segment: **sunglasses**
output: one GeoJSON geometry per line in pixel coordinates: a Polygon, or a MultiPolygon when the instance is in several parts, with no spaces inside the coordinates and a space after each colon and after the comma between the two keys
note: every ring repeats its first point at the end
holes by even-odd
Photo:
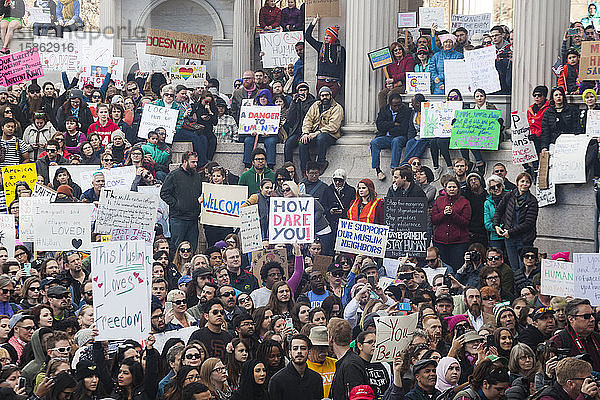
{"type": "Polygon", "coordinates": [[[523,258],[528,259],[536,259],[537,257],[536,255],[530,254],[525,254],[523,258]]]}
{"type": "Polygon", "coordinates": [[[448,99],[451,100],[458,100],[459,98],[459,96],[457,95],[452,95],[454,96],[449,96],[448,99]]]}
{"type": "Polygon", "coordinates": [[[0,289],[2,292],[2,293],[6,295],[6,294],[10,294],[14,293],[14,289],[0,289]]]}
{"type": "Polygon", "coordinates": [[[50,350],[56,351],[62,353],[66,353],[70,352],[71,348],[72,347],[69,346],[65,347],[59,347],[53,348],[50,350]]]}
{"type": "Polygon", "coordinates": [[[67,299],[69,296],[70,295],[66,293],[62,295],[58,295],[48,296],[48,297],[56,299],[67,299]]]}
{"type": "Polygon", "coordinates": [[[339,278],[343,276],[343,272],[341,271],[333,271],[335,272],[331,272],[331,275],[336,278],[339,278]]]}
{"type": "MultiPolygon", "coordinates": [[[[222,292],[220,297],[231,297],[235,296],[235,291],[230,291],[226,292],[222,292]]],[[[214,312],[213,313],[214,315],[214,312]]]]}
{"type": "Polygon", "coordinates": [[[486,301],[491,300],[497,301],[496,300],[498,299],[494,296],[488,296],[486,297],[482,297],[482,300],[486,301]]]}
{"type": "Polygon", "coordinates": [[[490,189],[495,190],[501,190],[502,188],[502,186],[498,184],[499,185],[490,185],[490,189]]]}
{"type": "Polygon", "coordinates": [[[436,262],[437,258],[433,259],[427,259],[425,260],[427,264],[432,264],[436,262]]]}
{"type": "MultiPolygon", "coordinates": [[[[57,151],[57,149],[47,149],[47,151],[46,149],[47,153],[56,153],[57,151]]],[[[16,253],[15,256],[17,256],[16,253]]]]}
{"type": "Polygon", "coordinates": [[[189,360],[196,359],[200,359],[201,357],[202,356],[198,353],[194,353],[192,354],[186,354],[185,358],[189,360]]]}
{"type": "Polygon", "coordinates": [[[93,292],[91,291],[87,291],[83,293],[88,296],[92,296],[93,294],[93,292]]]}
{"type": "Polygon", "coordinates": [[[499,256],[489,256],[486,258],[490,261],[497,261],[501,259],[501,257],[499,256]]]}
{"type": "Polygon", "coordinates": [[[19,329],[24,329],[31,332],[35,330],[35,326],[19,326],[19,329]]]}
{"type": "Polygon", "coordinates": [[[166,93],[162,96],[174,97],[174,94],[170,93],[166,93]]]}
{"type": "Polygon", "coordinates": [[[186,302],[186,300],[175,300],[177,301],[172,301],[173,304],[178,305],[184,305],[186,302]]]}
{"type": "Polygon", "coordinates": [[[182,248],[181,247],[180,252],[191,252],[192,249],[190,248],[182,248]]]}
{"type": "Polygon", "coordinates": [[[420,162],[412,162],[411,165],[418,166],[422,165],[421,164],[420,162]]]}
{"type": "Polygon", "coordinates": [[[289,187],[287,188],[283,188],[282,191],[284,193],[290,192],[291,190],[289,187]]]}
{"type": "Polygon", "coordinates": [[[111,162],[114,160],[111,158],[106,158],[101,161],[109,162],[111,162]]]}
{"type": "Polygon", "coordinates": [[[577,314],[573,316],[576,317],[581,317],[585,320],[589,320],[590,318],[594,317],[594,314],[592,313],[587,313],[585,314],[577,314]]]}
{"type": "Polygon", "coordinates": [[[225,315],[225,311],[223,310],[215,310],[211,311],[212,314],[216,316],[217,315],[225,315]]]}
{"type": "Polygon", "coordinates": [[[535,93],[534,92],[533,97],[545,97],[540,93],[535,93]]]}

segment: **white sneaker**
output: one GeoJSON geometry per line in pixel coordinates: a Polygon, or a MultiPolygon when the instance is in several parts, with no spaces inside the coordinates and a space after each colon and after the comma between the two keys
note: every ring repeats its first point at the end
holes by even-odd
{"type": "Polygon", "coordinates": [[[434,167],[432,172],[433,172],[434,177],[434,181],[438,181],[441,176],[443,172],[443,167],[439,166],[438,167],[434,167]]]}

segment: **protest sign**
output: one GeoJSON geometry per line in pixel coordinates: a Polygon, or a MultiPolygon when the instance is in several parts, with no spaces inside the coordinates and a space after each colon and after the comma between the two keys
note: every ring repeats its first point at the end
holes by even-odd
{"type": "Polygon", "coordinates": [[[419,93],[424,94],[431,94],[431,81],[429,72],[406,72],[406,78],[407,94],[415,94],[419,93]]]}
{"type": "Polygon", "coordinates": [[[418,313],[414,313],[406,316],[384,316],[375,318],[376,328],[376,343],[371,362],[393,362],[395,357],[399,356],[411,341],[418,322],[418,313]]]}
{"type": "Polygon", "coordinates": [[[195,326],[193,326],[183,328],[159,333],[154,333],[155,342],[153,346],[158,352],[162,354],[165,345],[168,340],[172,338],[176,338],[177,340],[181,340],[185,343],[187,343],[192,333],[199,329],[195,326]]]}
{"type": "Polygon", "coordinates": [[[384,67],[393,63],[393,59],[389,47],[384,47],[384,48],[370,52],[367,54],[370,62],[371,68],[374,70],[384,67]]]}
{"type": "Polygon", "coordinates": [[[17,182],[26,182],[30,189],[34,187],[37,181],[36,163],[27,163],[25,164],[18,164],[18,165],[2,167],[2,176],[4,191],[4,195],[6,200],[6,204],[8,207],[12,203],[16,196],[15,190],[17,182]]]}
{"type": "Polygon", "coordinates": [[[139,138],[148,139],[148,133],[160,127],[165,128],[167,133],[165,141],[169,144],[172,144],[175,133],[177,122],[179,115],[179,110],[147,103],[143,107],[142,116],[138,133],[139,138]]]}
{"type": "MultiPolygon", "coordinates": [[[[265,249],[252,252],[251,270],[253,275],[256,277],[259,282],[259,286],[263,287],[262,286],[262,279],[260,273],[260,271],[264,265],[268,262],[276,262],[283,266],[287,264],[287,256],[286,249],[278,249],[265,249]]],[[[289,277],[288,268],[283,268],[286,282],[289,277]]]]}
{"type": "Polygon", "coordinates": [[[582,183],[586,183],[585,158],[587,148],[590,138],[586,135],[580,135],[562,134],[556,139],[554,148],[551,154],[551,162],[552,164],[550,180],[555,184],[582,183]]]}
{"type": "Polygon", "coordinates": [[[490,32],[491,22],[491,13],[483,13],[485,14],[469,15],[453,14],[451,17],[451,32],[455,32],[457,28],[462,27],[467,29],[469,37],[477,33],[481,33],[482,34],[490,32]]]}
{"type": "Polygon", "coordinates": [[[547,183],[548,188],[542,189],[539,183],[539,175],[536,179],[536,191],[535,196],[538,201],[538,207],[543,207],[557,203],[556,196],[555,185],[549,180],[547,183]]]}
{"type": "Polygon", "coordinates": [[[587,110],[586,130],[586,134],[591,137],[600,137],[600,110],[591,109],[593,110],[587,110]]]}
{"type": "Polygon", "coordinates": [[[132,228],[111,228],[110,234],[100,236],[105,236],[110,239],[106,241],[125,241],[140,240],[150,245],[154,242],[154,230],[150,231],[146,229],[132,228]]]}
{"type": "MultiPolygon", "coordinates": [[[[488,94],[494,93],[501,90],[499,75],[496,66],[496,50],[495,46],[487,46],[482,48],[466,51],[464,53],[466,68],[469,78],[472,90],[471,94],[478,89],[482,89],[488,94]]],[[[451,90],[452,87],[446,86],[446,90],[451,90]]],[[[463,96],[466,94],[463,92],[463,96]]]]}
{"type": "Polygon", "coordinates": [[[247,135],[256,132],[260,135],[277,135],[279,131],[281,106],[268,106],[250,105],[241,107],[239,123],[238,134],[243,135],[247,135]]]}
{"type": "Polygon", "coordinates": [[[139,71],[143,72],[162,71],[169,71],[170,67],[177,64],[178,60],[177,58],[165,57],[155,55],[147,54],[146,51],[146,43],[136,43],[136,53],[139,67],[139,71]]]}
{"type": "Polygon", "coordinates": [[[144,193],[151,194],[158,199],[157,218],[157,223],[161,226],[163,230],[163,234],[166,238],[170,238],[171,236],[169,225],[169,206],[160,196],[161,185],[156,186],[138,186],[138,193],[144,193]]]}
{"type": "Polygon", "coordinates": [[[108,67],[113,57],[113,35],[94,32],[86,32],[78,31],[76,32],[65,32],[62,38],[46,36],[34,36],[34,40],[33,45],[38,47],[42,66],[47,71],[63,71],[75,73],[81,68],[93,65],[108,67]]]}
{"type": "Polygon", "coordinates": [[[314,210],[314,197],[298,197],[292,198],[274,197],[270,197],[269,228],[269,242],[273,244],[280,243],[287,243],[291,244],[296,243],[312,243],[315,237],[314,210]]]}
{"type": "Polygon", "coordinates": [[[194,34],[149,28],[146,39],[146,53],[160,56],[180,58],[209,61],[211,60],[211,55],[213,36],[194,34]]]}
{"type": "Polygon", "coordinates": [[[153,239],[154,229],[158,204],[158,200],[154,195],[150,194],[127,191],[122,191],[103,188],[100,193],[95,228],[95,233],[108,234],[112,234],[112,228],[124,228],[135,229],[150,232],[151,240],[153,239]]]}
{"type": "Polygon", "coordinates": [[[48,197],[50,202],[54,202],[55,201],[57,196],[57,192],[45,186],[36,183],[33,190],[32,195],[32,197],[48,197]]]}
{"type": "Polygon", "coordinates": [[[512,156],[513,164],[523,164],[539,160],[533,141],[529,139],[530,132],[530,128],[526,113],[516,111],[511,113],[511,128],[512,150],[512,156]]]}
{"type": "Polygon", "coordinates": [[[318,15],[321,17],[336,17],[340,16],[340,7],[339,0],[305,0],[304,2],[306,6],[306,17],[314,17],[318,15]]]}
{"type": "Polygon", "coordinates": [[[290,64],[294,64],[299,59],[295,49],[296,44],[303,41],[303,31],[291,31],[289,32],[267,33],[260,34],[260,44],[261,50],[264,54],[262,57],[262,63],[264,68],[286,67],[290,64]]]}
{"type": "Polygon", "coordinates": [[[419,7],[419,27],[424,28],[430,28],[433,24],[437,25],[437,29],[440,30],[445,27],[444,8],[440,7],[419,7]]]}
{"type": "Polygon", "coordinates": [[[81,47],[81,51],[79,55],[80,63],[80,67],[95,66],[101,66],[108,67],[113,59],[114,51],[114,38],[112,34],[106,34],[94,32],[86,32],[82,34],[81,32],[65,32],[64,37],[72,41],[78,40],[81,47]]]}
{"type": "Polygon", "coordinates": [[[257,204],[246,207],[242,207],[240,210],[240,237],[242,248],[242,253],[248,253],[263,249],[261,230],[257,204]]]}
{"type": "Polygon", "coordinates": [[[334,257],[321,254],[318,254],[313,257],[313,270],[318,270],[322,272],[324,276],[325,275],[329,266],[333,263],[333,258],[334,257]]]}
{"type": "Polygon", "coordinates": [[[26,81],[30,81],[44,76],[44,73],[37,48],[34,47],[21,52],[5,55],[0,57],[0,85],[5,87],[17,84],[26,81]]]}
{"type": "Polygon", "coordinates": [[[422,121],[420,127],[420,132],[421,138],[443,137],[447,138],[451,136],[452,124],[452,120],[454,119],[455,111],[462,109],[463,101],[443,101],[441,102],[426,102],[422,103],[422,121]]]}
{"type": "Polygon", "coordinates": [[[19,240],[22,242],[32,242],[35,240],[34,219],[37,213],[37,207],[45,208],[50,204],[51,198],[49,197],[44,196],[40,197],[23,197],[19,199],[19,240]]]}
{"type": "Polygon", "coordinates": [[[98,335],[96,339],[101,341],[110,340],[132,339],[140,341],[147,338],[151,328],[150,321],[150,308],[151,298],[148,289],[148,281],[152,278],[148,273],[147,263],[151,257],[147,252],[148,246],[142,241],[131,241],[127,242],[95,242],[91,250],[91,277],[94,302],[94,317],[98,335]]]}
{"type": "Polygon", "coordinates": [[[417,13],[415,12],[401,12],[399,13],[398,14],[398,28],[412,28],[417,27],[417,13]]]}
{"type": "Polygon", "coordinates": [[[27,9],[29,14],[28,17],[28,22],[31,26],[36,23],[41,24],[51,24],[51,11],[49,7],[28,7],[27,9]]]}
{"type": "Polygon", "coordinates": [[[170,68],[170,76],[173,85],[183,85],[189,88],[203,87],[206,79],[206,66],[202,65],[172,65],[170,68]]]}
{"type": "MultiPolygon", "coordinates": [[[[8,257],[14,257],[16,237],[15,239],[15,216],[12,214],[0,214],[0,245],[6,249],[8,253],[8,257]]],[[[19,240],[22,242],[22,239],[19,240]]]]}
{"type": "Polygon", "coordinates": [[[335,246],[335,250],[338,251],[375,257],[384,258],[386,249],[389,227],[387,226],[367,223],[343,219],[340,219],[339,221],[335,246]]]}
{"type": "Polygon", "coordinates": [[[428,245],[427,231],[428,211],[427,198],[389,197],[385,197],[385,223],[389,228],[385,257],[390,258],[394,258],[403,257],[407,255],[413,257],[425,257],[428,245]]]}
{"type": "Polygon", "coordinates": [[[444,60],[444,76],[445,94],[448,94],[449,90],[455,89],[459,90],[463,95],[472,95],[475,89],[472,87],[469,74],[467,70],[467,66],[464,59],[452,59],[448,60],[444,60]]]}
{"type": "Polygon", "coordinates": [[[600,254],[596,253],[575,253],[573,256],[573,273],[574,289],[572,297],[586,299],[590,300],[592,306],[600,306],[600,254]]]}
{"type": "Polygon", "coordinates": [[[400,262],[398,259],[384,258],[383,261],[383,266],[386,272],[386,276],[392,277],[396,277],[398,268],[399,268],[400,262]]]}
{"type": "Polygon", "coordinates": [[[469,149],[492,150],[498,150],[500,131],[500,124],[498,120],[501,116],[501,110],[471,109],[459,110],[455,112],[455,120],[452,126],[452,131],[450,145],[450,149],[469,149]]]}
{"type": "Polygon", "coordinates": [[[36,216],[34,220],[34,248],[38,251],[63,251],[75,249],[88,252],[91,248],[91,214],[95,206],[93,204],[79,203],[53,203],[42,206],[36,206],[36,216]]]}
{"type": "Polygon", "coordinates": [[[132,165],[130,166],[119,167],[108,169],[94,169],[80,172],[79,179],[81,182],[80,186],[83,191],[92,188],[92,180],[95,172],[102,172],[105,178],[105,188],[123,191],[131,191],[131,186],[136,176],[136,167],[132,165]]]}
{"type": "Polygon", "coordinates": [[[89,65],[81,67],[82,73],[79,78],[78,86],[82,89],[86,84],[90,83],[97,87],[101,87],[108,73],[110,73],[110,79],[115,82],[115,87],[119,89],[124,89],[124,82],[123,78],[124,74],[124,58],[120,57],[113,57],[110,64],[114,64],[111,69],[110,66],[94,65],[89,65]]]}
{"type": "Polygon", "coordinates": [[[562,297],[573,296],[574,290],[574,278],[573,280],[574,267],[572,262],[557,261],[548,259],[542,259],[541,264],[541,293],[550,296],[558,296],[562,297]]]}
{"type": "Polygon", "coordinates": [[[248,187],[236,185],[222,185],[212,184],[204,182],[202,185],[202,194],[199,200],[201,204],[201,223],[210,225],[226,227],[240,227],[240,207],[248,198],[248,187]]]}
{"type": "Polygon", "coordinates": [[[578,78],[582,81],[587,80],[591,80],[591,81],[600,79],[600,41],[583,41],[581,44],[581,56],[579,64],[579,73],[578,78]]]}

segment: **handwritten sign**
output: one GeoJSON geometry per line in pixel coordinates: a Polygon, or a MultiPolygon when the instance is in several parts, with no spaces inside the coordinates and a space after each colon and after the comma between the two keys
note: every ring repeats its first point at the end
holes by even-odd
{"type": "Polygon", "coordinates": [[[19,199],[19,240],[23,242],[33,242],[35,239],[35,231],[34,220],[38,212],[38,207],[45,208],[50,204],[51,198],[46,196],[38,197],[23,197],[19,199]]]}
{"type": "Polygon", "coordinates": [[[94,65],[90,65],[82,67],[82,74],[79,78],[78,86],[82,89],[85,85],[90,84],[97,88],[101,87],[108,73],[111,73],[110,79],[115,82],[115,87],[119,89],[123,89],[124,83],[123,79],[124,71],[124,58],[120,57],[113,57],[111,61],[114,64],[112,68],[108,66],[94,65]]]}
{"type": "Polygon", "coordinates": [[[136,167],[132,165],[131,166],[117,167],[115,168],[98,170],[98,169],[84,171],[80,172],[79,179],[81,182],[80,186],[83,192],[84,191],[92,187],[92,182],[93,176],[96,171],[101,171],[105,178],[105,188],[126,191],[130,191],[131,187],[136,175],[136,167]]]}
{"type": "Polygon", "coordinates": [[[313,17],[318,15],[322,17],[336,17],[340,16],[340,4],[339,0],[305,0],[304,2],[306,6],[306,17],[313,17]]]}
{"type": "Polygon", "coordinates": [[[573,296],[574,290],[574,266],[572,262],[556,261],[548,259],[542,259],[541,266],[541,293],[550,296],[561,296],[559,297],[573,296]]]}
{"type": "Polygon", "coordinates": [[[556,140],[555,145],[551,153],[551,181],[555,184],[582,183],[586,183],[585,158],[587,148],[590,138],[585,135],[580,135],[562,134],[556,140]]]}
{"type": "Polygon", "coordinates": [[[589,136],[594,137],[600,137],[600,110],[587,110],[586,131],[585,133],[589,136]]]}
{"type": "Polygon", "coordinates": [[[418,322],[418,313],[414,313],[406,316],[386,316],[375,318],[376,328],[376,343],[372,361],[370,362],[392,362],[396,356],[401,355],[404,349],[409,345],[418,322]]]}
{"type": "Polygon", "coordinates": [[[57,192],[43,185],[36,183],[32,192],[32,197],[48,197],[50,202],[54,202],[55,201],[57,196],[57,192]]]}
{"type": "Polygon", "coordinates": [[[463,101],[443,101],[441,102],[426,102],[422,103],[422,121],[420,127],[420,135],[422,138],[445,137],[450,137],[452,129],[452,120],[454,119],[455,111],[462,109],[463,101]]]}
{"type": "Polygon", "coordinates": [[[498,150],[500,131],[500,124],[498,120],[501,116],[501,110],[470,109],[466,110],[460,110],[456,111],[454,124],[452,126],[452,131],[450,145],[450,149],[469,149],[492,150],[498,150]]]}
{"type": "Polygon", "coordinates": [[[146,43],[136,43],[136,53],[139,67],[139,71],[143,72],[160,71],[169,71],[171,66],[177,64],[178,60],[177,58],[157,56],[157,55],[146,54],[146,43]]]}
{"type": "MultiPolygon", "coordinates": [[[[252,254],[251,268],[252,274],[256,277],[259,282],[259,286],[263,287],[262,286],[262,279],[260,275],[260,271],[264,265],[268,262],[276,262],[283,266],[287,264],[287,254],[285,249],[275,249],[262,249],[257,251],[253,251],[252,254]]],[[[289,279],[289,273],[287,268],[283,268],[285,277],[285,280],[289,279]]]]}
{"type": "Polygon", "coordinates": [[[586,299],[590,300],[592,306],[600,306],[600,254],[596,253],[575,253],[573,256],[573,274],[574,286],[573,297],[586,299]]]}
{"type": "Polygon", "coordinates": [[[172,65],[170,68],[170,76],[173,85],[183,85],[189,88],[203,87],[206,79],[206,66],[202,65],[172,65]]]}
{"type": "Polygon", "coordinates": [[[550,205],[556,204],[556,186],[548,179],[548,186],[546,189],[542,189],[539,183],[539,175],[536,180],[536,191],[535,196],[538,201],[538,207],[544,207],[550,205]]]}
{"type": "Polygon", "coordinates": [[[312,243],[315,237],[314,226],[314,197],[297,197],[293,198],[271,197],[270,202],[269,227],[269,242],[273,244],[280,243],[312,243]]]}
{"type": "Polygon", "coordinates": [[[240,210],[240,236],[243,253],[248,253],[259,250],[263,248],[259,214],[258,213],[258,206],[257,204],[246,207],[242,207],[240,210]]]}
{"type": "Polygon", "coordinates": [[[160,333],[154,333],[153,335],[156,341],[153,347],[161,354],[167,341],[172,338],[176,338],[181,340],[185,343],[187,343],[192,333],[199,329],[195,326],[192,326],[160,333]]]}
{"type": "Polygon", "coordinates": [[[43,36],[34,36],[34,44],[39,48],[41,63],[44,70],[75,72],[84,67],[88,67],[92,65],[109,66],[113,56],[114,39],[113,35],[94,32],[79,32],[65,32],[62,38],[43,36]]]}
{"type": "Polygon", "coordinates": [[[428,246],[427,230],[428,212],[427,198],[406,198],[408,197],[397,198],[387,197],[385,200],[385,224],[390,227],[387,239],[387,247],[385,256],[389,258],[395,258],[407,256],[424,257],[428,246]]]}
{"type": "Polygon", "coordinates": [[[391,64],[393,63],[393,59],[389,47],[386,47],[381,49],[368,53],[368,57],[372,69],[375,70],[391,64]]]}
{"type": "Polygon", "coordinates": [[[299,42],[303,41],[303,31],[292,31],[290,32],[266,33],[260,34],[260,44],[261,50],[264,54],[262,58],[263,68],[287,67],[289,64],[293,64],[298,60],[298,56],[295,50],[295,45],[299,42]]]}
{"type": "Polygon", "coordinates": [[[512,156],[513,164],[523,164],[539,160],[534,143],[529,139],[530,131],[530,127],[527,118],[526,113],[522,112],[515,112],[517,111],[511,113],[511,128],[512,150],[512,156]]]}
{"type": "Polygon", "coordinates": [[[248,199],[248,187],[236,185],[219,185],[207,183],[202,183],[202,194],[199,200],[201,204],[201,223],[211,225],[227,227],[240,227],[240,205],[248,199]]]}
{"type": "Polygon", "coordinates": [[[148,137],[148,133],[160,127],[166,129],[167,134],[165,139],[166,143],[172,144],[175,133],[177,122],[179,115],[179,110],[146,103],[143,107],[142,117],[137,137],[147,139],[148,137]]]}
{"type": "Polygon", "coordinates": [[[398,14],[398,28],[412,28],[417,27],[417,13],[415,12],[401,12],[399,13],[398,14]]]}
{"type": "Polygon", "coordinates": [[[211,61],[211,55],[213,36],[194,34],[149,28],[146,39],[146,53],[161,56],[198,60],[211,61]]]}
{"type": "Polygon", "coordinates": [[[451,32],[455,32],[457,28],[462,27],[468,31],[468,35],[471,36],[477,33],[489,33],[491,25],[491,13],[483,13],[485,14],[469,15],[453,14],[451,17],[451,32]]]}
{"type": "Polygon", "coordinates": [[[337,251],[383,258],[387,247],[387,243],[389,228],[388,226],[380,225],[348,220],[344,219],[340,219],[339,221],[335,246],[335,250],[337,251]]]}
{"type": "Polygon", "coordinates": [[[437,25],[438,30],[442,29],[445,25],[444,18],[444,8],[440,7],[419,7],[419,26],[423,28],[430,28],[433,24],[437,25]]]}
{"type": "Polygon", "coordinates": [[[0,57],[0,86],[11,86],[26,81],[30,81],[44,76],[44,73],[37,48],[36,47],[16,53],[6,55],[0,57]]]}
{"type": "Polygon", "coordinates": [[[15,215],[11,214],[0,214],[0,246],[5,247],[7,250],[9,257],[14,257],[15,246],[16,238],[15,215]]]}
{"type": "Polygon", "coordinates": [[[28,14],[29,12],[28,20],[29,24],[36,24],[34,23],[43,24],[51,24],[51,12],[49,7],[43,8],[45,7],[28,7],[28,14]]]}
{"type": "Polygon", "coordinates": [[[169,206],[160,196],[161,185],[156,185],[154,186],[138,186],[138,192],[143,193],[151,194],[158,199],[157,218],[157,222],[163,229],[163,235],[167,238],[171,238],[169,223],[169,206]]]}
{"type": "Polygon", "coordinates": [[[415,94],[419,93],[424,94],[431,94],[431,80],[429,72],[406,72],[406,78],[407,94],[415,94]]]}
{"type": "Polygon", "coordinates": [[[468,73],[466,64],[464,59],[451,59],[447,60],[444,60],[444,75],[445,93],[447,94],[450,90],[455,89],[459,90],[463,95],[472,95],[475,89],[472,86],[469,73],[468,73]]]}
{"type": "Polygon", "coordinates": [[[281,106],[274,106],[244,105],[241,107],[238,133],[241,135],[247,135],[256,132],[261,135],[277,135],[279,131],[281,106]]]}
{"type": "Polygon", "coordinates": [[[581,56],[579,64],[579,72],[578,79],[583,80],[596,80],[600,79],[600,41],[585,41],[581,43],[581,56]]]}
{"type": "Polygon", "coordinates": [[[150,306],[151,300],[150,293],[147,288],[150,277],[148,273],[148,265],[152,255],[147,253],[148,248],[143,241],[132,241],[128,242],[96,242],[91,249],[91,276],[94,301],[94,316],[96,327],[99,332],[96,340],[117,340],[128,339],[141,340],[147,338],[151,328],[150,321],[150,306]]]}
{"type": "MultiPolygon", "coordinates": [[[[496,51],[495,46],[487,46],[482,48],[466,51],[464,53],[464,58],[473,93],[477,89],[482,89],[488,94],[496,92],[501,89],[499,75],[495,65],[496,57],[496,51]]],[[[464,97],[466,93],[462,93],[464,97]]]]}
{"type": "Polygon", "coordinates": [[[36,207],[36,216],[34,220],[34,248],[38,251],[55,251],[78,250],[89,251],[91,248],[91,215],[94,208],[94,204],[76,203],[53,203],[40,207],[36,207]]]}
{"type": "Polygon", "coordinates": [[[18,182],[25,182],[31,188],[33,188],[37,181],[36,163],[27,163],[25,164],[18,164],[18,165],[2,167],[2,176],[6,205],[9,207],[16,197],[15,189],[18,182]]]}

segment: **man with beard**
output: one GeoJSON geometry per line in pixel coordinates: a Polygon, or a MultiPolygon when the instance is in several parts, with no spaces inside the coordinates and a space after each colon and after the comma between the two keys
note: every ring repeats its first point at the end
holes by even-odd
{"type": "Polygon", "coordinates": [[[200,290],[200,294],[198,297],[198,303],[192,307],[187,310],[188,313],[197,319],[200,320],[203,313],[203,307],[208,301],[216,296],[218,290],[218,286],[212,282],[206,282],[200,290]]]}
{"type": "Polygon", "coordinates": [[[534,312],[532,316],[533,323],[521,331],[518,337],[520,343],[525,343],[532,349],[536,349],[538,345],[551,337],[556,329],[555,311],[549,307],[541,307],[534,312]]]}
{"type": "Polygon", "coordinates": [[[222,302],[217,298],[213,298],[206,303],[203,316],[207,322],[205,326],[193,332],[189,339],[188,343],[198,340],[204,344],[208,351],[207,357],[216,357],[224,361],[226,354],[226,345],[232,340],[232,336],[229,332],[222,330],[225,314],[222,302]]]}
{"type": "Polygon", "coordinates": [[[415,377],[416,383],[415,387],[404,397],[407,400],[434,399],[441,395],[441,392],[435,388],[437,380],[437,376],[436,372],[437,362],[431,359],[417,361],[413,367],[413,372],[415,377]]]}
{"type": "Polygon", "coordinates": [[[307,364],[310,369],[320,374],[323,380],[323,385],[324,397],[328,398],[332,382],[336,369],[336,361],[334,358],[328,357],[329,349],[329,339],[327,329],[325,326],[313,326],[310,331],[309,338],[312,344],[308,357],[307,364]]]}
{"type": "Polygon", "coordinates": [[[478,289],[474,287],[470,286],[465,288],[464,295],[464,302],[467,307],[467,315],[472,325],[477,332],[484,323],[490,324],[494,327],[496,324],[493,315],[482,312],[481,305],[481,295],[478,289]]]}
{"type": "Polygon", "coordinates": [[[93,299],[92,282],[91,280],[87,280],[83,282],[81,293],[82,299],[80,303],[79,304],[79,308],[83,307],[85,305],[93,305],[93,299]]]}
{"type": "Polygon", "coordinates": [[[257,348],[259,344],[257,339],[254,337],[255,327],[252,317],[249,313],[243,311],[234,316],[233,324],[235,332],[240,340],[245,343],[249,350],[249,356],[251,359],[255,357],[257,348]]]}
{"type": "Polygon", "coordinates": [[[152,334],[164,332],[165,328],[165,323],[163,310],[161,304],[154,301],[151,304],[151,332],[152,334]]]}
{"type": "Polygon", "coordinates": [[[311,342],[307,336],[301,334],[297,334],[291,337],[289,355],[290,362],[273,376],[269,383],[269,395],[271,400],[303,400],[312,399],[319,400],[323,399],[323,381],[320,375],[307,367],[307,361],[311,342]]]}
{"type": "Polygon", "coordinates": [[[57,98],[57,93],[54,84],[48,81],[43,84],[42,89],[42,94],[40,110],[44,112],[47,115],[53,126],[57,127],[56,112],[56,108],[63,103],[66,99],[66,92],[59,98],[57,98]]]}
{"type": "Polygon", "coordinates": [[[71,309],[70,299],[70,295],[69,291],[66,287],[59,285],[52,287],[48,289],[47,294],[49,304],[52,309],[55,322],[65,319],[74,315],[73,311],[71,309]]]}
{"type": "Polygon", "coordinates": [[[239,306],[236,306],[236,292],[233,286],[227,285],[222,285],[217,291],[217,296],[222,302],[225,313],[225,320],[227,323],[227,329],[231,332],[235,332],[233,321],[235,317],[243,311],[239,306]]]}
{"type": "Polygon", "coordinates": [[[31,83],[27,89],[27,99],[22,109],[26,124],[22,126],[23,130],[32,121],[34,113],[39,111],[42,107],[42,90],[40,86],[36,83],[31,83]]]}

